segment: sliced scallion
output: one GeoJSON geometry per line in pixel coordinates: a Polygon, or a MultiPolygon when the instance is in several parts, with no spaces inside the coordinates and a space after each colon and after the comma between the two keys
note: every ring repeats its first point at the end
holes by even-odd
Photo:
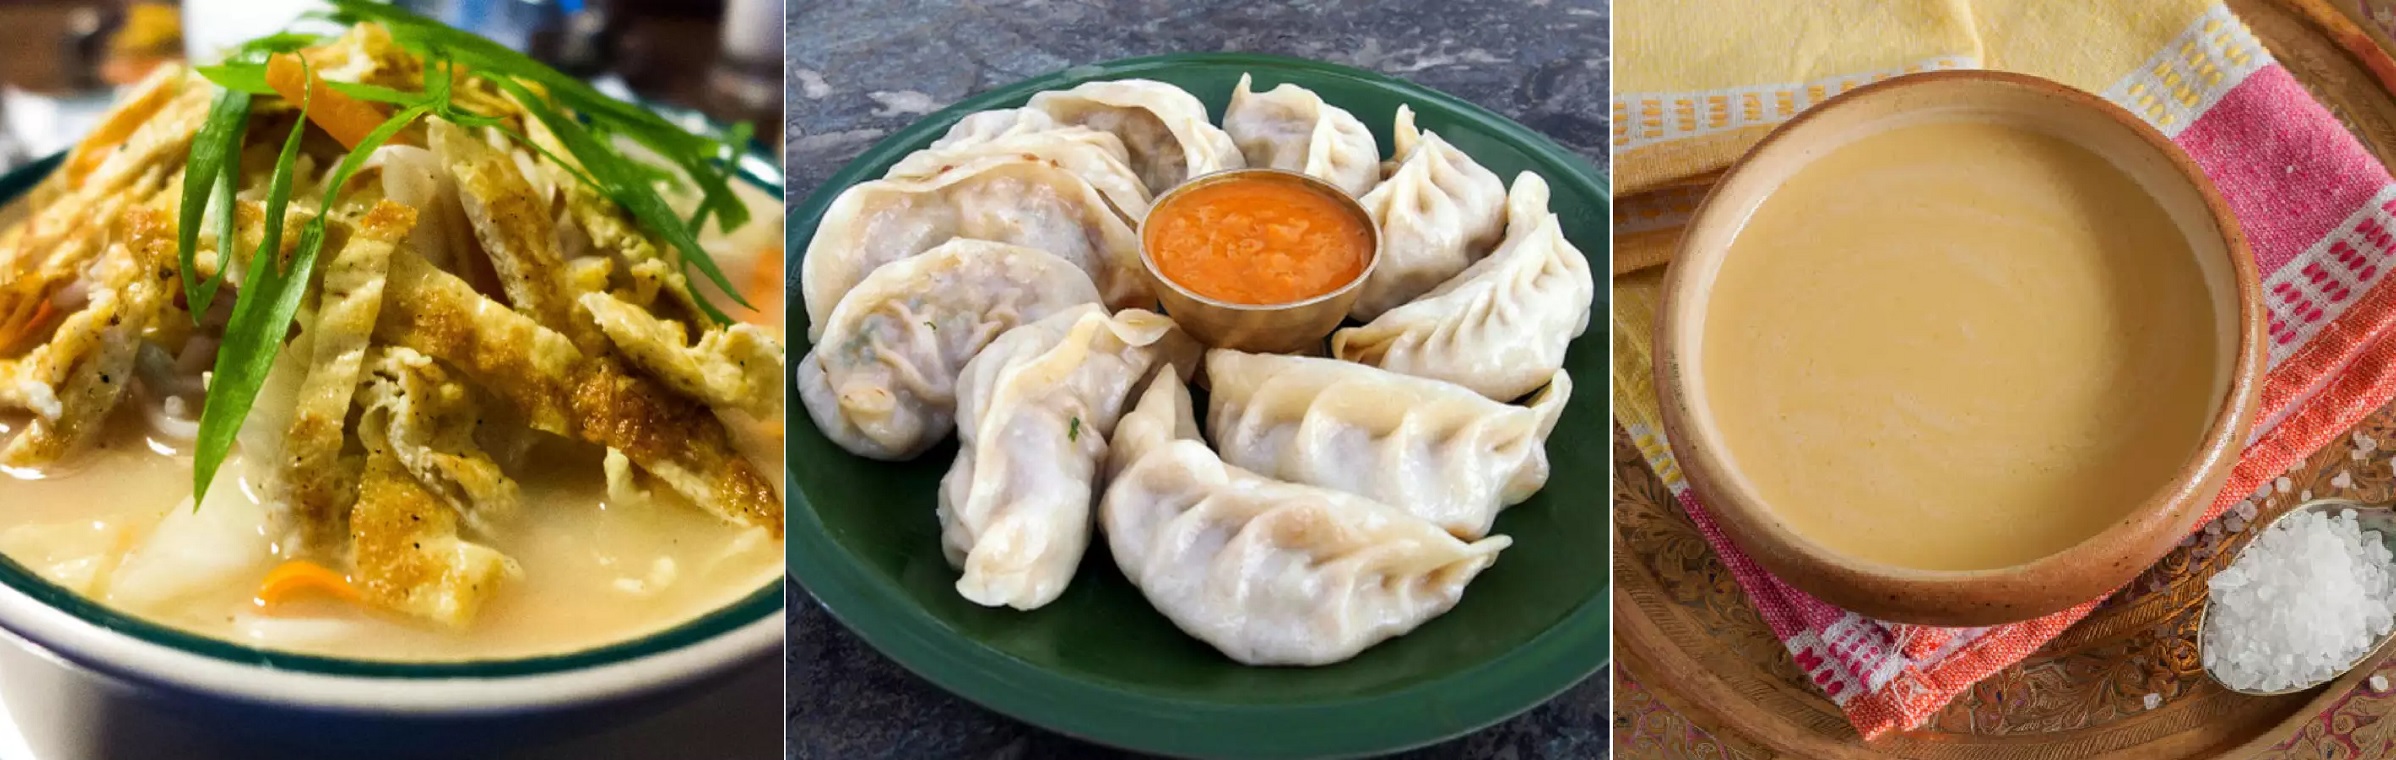
{"type": "MultiPolygon", "coordinates": [[[[216,96],[203,124],[193,139],[186,165],[186,175],[179,208],[178,251],[186,297],[195,322],[207,309],[222,278],[230,247],[220,247],[218,274],[207,278],[197,278],[196,248],[203,217],[210,204],[211,192],[223,185],[229,166],[237,166],[241,144],[245,134],[250,102],[249,93],[227,89],[216,96]]],[[[233,222],[229,215],[219,215],[220,227],[231,229],[233,222]]],[[[231,190],[226,189],[221,192],[226,202],[231,199],[231,190]]]]}

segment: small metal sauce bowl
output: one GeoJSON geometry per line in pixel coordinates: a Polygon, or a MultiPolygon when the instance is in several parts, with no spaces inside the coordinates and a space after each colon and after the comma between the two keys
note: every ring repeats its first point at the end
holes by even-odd
{"type": "Polygon", "coordinates": [[[1381,241],[1378,227],[1357,200],[1335,186],[1304,174],[1271,168],[1249,168],[1218,172],[1193,179],[1169,190],[1153,202],[1139,229],[1142,264],[1167,315],[1195,338],[1210,346],[1259,353],[1319,353],[1328,334],[1340,325],[1381,258],[1381,241]],[[1332,199],[1366,229],[1372,243],[1366,265],[1354,279],[1327,293],[1297,301],[1279,304],[1242,304],[1223,301],[1199,294],[1162,275],[1152,255],[1149,222],[1193,189],[1234,181],[1271,181],[1297,184],[1332,199]]]}

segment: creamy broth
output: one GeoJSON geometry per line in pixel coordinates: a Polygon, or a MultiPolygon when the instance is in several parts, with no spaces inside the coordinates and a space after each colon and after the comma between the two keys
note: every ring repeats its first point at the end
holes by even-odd
{"type": "MultiPolygon", "coordinates": [[[[664,629],[730,604],[770,584],[782,569],[781,543],[758,529],[743,528],[705,513],[660,487],[650,488],[651,502],[616,503],[607,497],[601,467],[601,449],[545,436],[517,470],[525,508],[487,542],[519,563],[523,572],[503,585],[468,628],[456,630],[329,600],[300,602],[267,612],[253,601],[261,580],[280,559],[255,494],[256,475],[236,451],[201,510],[190,510],[191,457],[150,440],[130,398],[98,445],[44,477],[0,476],[0,552],[56,583],[122,611],[199,634],[263,647],[360,659],[445,661],[510,658],[590,649],[664,629]],[[140,579],[127,556],[147,547],[167,523],[161,518],[203,522],[215,529],[189,535],[239,539],[189,542],[191,549],[215,561],[192,562],[188,551],[171,568],[179,594],[161,592],[158,573],[140,579]]],[[[778,453],[779,442],[746,440],[751,459],[778,481],[781,468],[758,455],[778,453]]],[[[16,427],[19,418],[0,418],[0,429],[16,427]]]]}
{"type": "Polygon", "coordinates": [[[1702,393],[1734,466],[1795,532],[1846,556],[1913,569],[1970,570],[2012,566],[2062,550],[2104,529],[2156,493],[2196,449],[2222,392],[2217,314],[2202,274],[2170,216],[2134,179],[2086,149],[2036,131],[1992,123],[1950,121],[1897,127],[1841,147],[1799,171],[1761,204],[1735,240],[1709,296],[1702,337],[1702,393]]]}

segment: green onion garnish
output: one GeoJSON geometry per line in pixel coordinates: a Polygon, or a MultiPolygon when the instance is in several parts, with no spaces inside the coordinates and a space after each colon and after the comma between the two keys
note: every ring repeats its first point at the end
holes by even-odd
{"type": "MultiPolygon", "coordinates": [[[[298,248],[288,265],[279,260],[283,226],[301,137],[307,125],[308,91],[304,91],[299,112],[279,154],[270,179],[260,246],[251,258],[230,319],[226,326],[207,391],[195,452],[194,510],[198,508],[251,407],[280,347],[313,263],[313,251],[298,248]]],[[[231,265],[229,249],[220,253],[220,277],[231,265]]],[[[229,217],[219,219],[221,225],[232,226],[236,221],[229,217]]],[[[193,257],[186,252],[181,259],[189,262],[193,257]]],[[[185,235],[182,240],[195,240],[197,235],[185,235]]],[[[319,209],[319,219],[331,209],[319,209]]]]}
{"type": "MultiPolygon", "coordinates": [[[[660,154],[683,170],[702,191],[701,208],[715,215],[727,231],[747,223],[750,213],[729,188],[739,146],[691,133],[653,113],[609,97],[590,86],[502,45],[393,6],[368,0],[331,0],[337,15],[347,22],[382,22],[398,44],[431,60],[445,54],[470,67],[473,72],[514,95],[521,104],[554,133],[585,171],[598,181],[593,186],[630,212],[638,221],[681,253],[685,264],[697,269],[738,305],[752,308],[698,244],[695,227],[674,215],[651,186],[637,179],[653,175],[654,168],[626,157],[590,132],[624,135],[660,154]],[[529,92],[533,84],[589,123],[590,129],[529,92]],[[563,122],[577,122],[575,129],[560,129],[563,122]]],[[[694,291],[692,300],[721,324],[732,321],[694,291]]],[[[735,136],[752,128],[734,127],[735,136]]]]}
{"type": "Polygon", "coordinates": [[[238,169],[238,156],[245,131],[251,94],[227,89],[216,96],[205,122],[194,138],[188,158],[179,214],[178,250],[185,291],[194,323],[206,312],[231,260],[230,234],[220,236],[218,273],[203,280],[198,277],[196,247],[202,219],[209,205],[212,188],[217,189],[220,228],[229,231],[235,228],[230,213],[233,198],[232,183],[238,169]]]}
{"type": "MultiPolygon", "coordinates": [[[[417,119],[431,116],[469,127],[493,128],[531,149],[618,205],[736,303],[750,305],[698,243],[697,232],[711,215],[728,231],[748,222],[750,210],[731,192],[730,177],[753,128],[739,123],[723,141],[690,133],[649,111],[609,98],[595,89],[501,45],[373,0],[331,0],[334,12],[316,16],[345,24],[380,22],[399,46],[423,58],[426,90],[416,94],[384,86],[321,80],[306,68],[308,80],[346,96],[401,108],[344,156],[314,217],[307,221],[287,262],[278,255],[301,135],[309,125],[307,94],[270,176],[263,240],[249,262],[214,367],[195,451],[195,506],[203,498],[252,407],[288,331],[323,244],[328,218],[345,184],[371,153],[417,119]],[[493,116],[462,110],[451,98],[458,65],[510,95],[555,137],[571,159],[557,155],[493,116]],[[682,170],[702,193],[699,205],[687,220],[675,214],[656,189],[671,174],[626,156],[605,138],[620,134],[648,147],[682,170]]],[[[182,198],[178,245],[192,314],[203,314],[232,263],[236,234],[234,206],[242,141],[255,95],[277,95],[268,84],[266,61],[272,54],[297,51],[330,41],[322,35],[287,32],[250,41],[219,64],[194,69],[222,88],[192,146],[182,198]],[[207,210],[220,220],[218,275],[195,282],[198,224],[207,210]]],[[[693,288],[691,301],[719,324],[733,321],[693,288]]]]}
{"type": "MultiPolygon", "coordinates": [[[[685,263],[699,270],[742,305],[747,306],[715,263],[700,248],[692,229],[684,224],[638,171],[626,169],[632,162],[617,155],[579,123],[547,109],[531,109],[533,114],[583,166],[594,180],[596,189],[622,206],[678,250],[685,252],[685,263]],[[608,156],[611,160],[591,160],[597,156],[608,156]]],[[[525,103],[538,100],[523,84],[504,78],[494,78],[493,82],[525,103]]],[[[694,291],[692,300],[716,322],[729,324],[731,319],[694,291]]]]}

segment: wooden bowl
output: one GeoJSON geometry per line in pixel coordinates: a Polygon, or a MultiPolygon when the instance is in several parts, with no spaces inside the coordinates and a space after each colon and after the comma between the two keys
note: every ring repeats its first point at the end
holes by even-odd
{"type": "Polygon", "coordinates": [[[1298,172],[1267,168],[1247,168],[1217,172],[1187,181],[1156,198],[1140,226],[1141,262],[1167,315],[1204,345],[1250,352],[1322,355],[1325,338],[1345,320],[1363,285],[1378,266],[1381,244],[1379,227],[1355,197],[1324,181],[1298,172]],[[1146,222],[1196,189],[1231,181],[1260,181],[1293,184],[1331,200],[1367,230],[1372,242],[1366,264],[1353,279],[1328,292],[1300,300],[1274,304],[1248,304],[1225,301],[1201,294],[1162,274],[1153,257],[1150,240],[1153,227],[1146,222]]]}
{"type": "Polygon", "coordinates": [[[1838,96],[1782,125],[1730,168],[1689,223],[1667,276],[1655,342],[1656,382],[1670,444],[1683,472],[1722,530],[1762,567],[1809,594],[1847,610],[1890,621],[1945,626],[1981,626],[2032,619],[2107,595],[2161,558],[2194,527],[2232,469],[2254,414],[2266,348],[2265,319],[2256,269],[2238,224],[2208,180],[2186,155],[2142,120],[2098,97],[2044,79],[1994,71],[1942,71],[1895,78],[1838,96]],[[1703,393],[1702,330],[1710,293],[1733,241],[1762,202],[1801,168],[1855,139],[1907,124],[1946,119],[1986,120],[2038,129],[2107,158],[2149,192],[2187,239],[2212,300],[2215,333],[2222,338],[2220,396],[2195,452],[2123,517],[2068,548],[2010,567],[1967,571],[1906,568],[1845,556],[1799,534],[1733,465],[1703,393]]]}

